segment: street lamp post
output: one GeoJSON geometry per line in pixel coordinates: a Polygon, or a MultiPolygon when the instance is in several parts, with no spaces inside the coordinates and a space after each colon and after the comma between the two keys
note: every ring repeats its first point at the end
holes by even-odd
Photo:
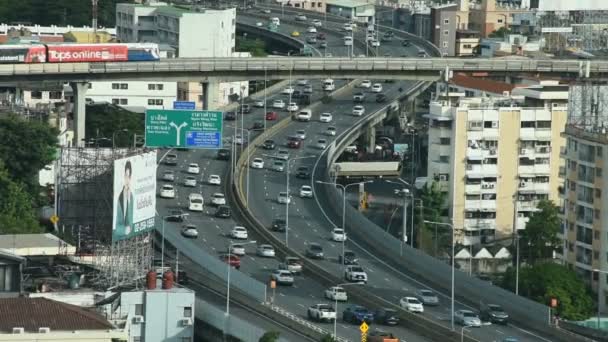
{"type": "MultiPolygon", "coordinates": [[[[226,306],[225,315],[229,317],[230,290],[230,280],[231,270],[230,259],[233,254],[231,252],[232,246],[236,243],[230,240],[228,252],[227,271],[227,289],[226,302],[226,306]]],[[[258,242],[254,240],[253,241],[249,241],[241,243],[242,242],[238,242],[238,244],[243,245],[254,244],[258,242]]]]}
{"type": "Polygon", "coordinates": [[[317,180],[316,183],[320,184],[331,185],[341,188],[343,193],[342,219],[342,227],[345,238],[342,242],[342,262],[343,266],[346,266],[345,255],[346,228],[345,224],[346,218],[345,207],[346,209],[346,195],[347,195],[346,191],[348,187],[358,185],[374,182],[372,180],[368,181],[361,182],[349,184],[345,186],[341,184],[329,182],[325,182],[317,180]]]}
{"type": "Polygon", "coordinates": [[[520,237],[517,231],[516,232],[517,236],[516,237],[516,277],[515,292],[517,296],[519,292],[519,268],[520,260],[519,262],[520,256],[520,237]]]}
{"type": "MultiPolygon", "coordinates": [[[[337,340],[337,323],[338,305],[338,301],[336,296],[335,298],[335,302],[334,309],[336,313],[336,319],[334,320],[333,335],[333,339],[336,340],[337,340]]],[[[336,285],[336,287],[342,287],[349,286],[362,285],[362,283],[344,283],[336,285]]]]}
{"type": "Polygon", "coordinates": [[[266,125],[267,101],[267,69],[268,68],[264,67],[264,106],[263,115],[264,131],[264,133],[266,129],[266,125]]]}
{"type": "Polygon", "coordinates": [[[455,260],[454,256],[455,248],[455,230],[452,224],[448,223],[431,221],[424,220],[425,224],[426,223],[437,225],[445,226],[449,227],[452,231],[452,241],[451,268],[451,329],[454,330],[454,280],[455,260]]]}
{"type": "Polygon", "coordinates": [[[462,327],[461,330],[461,342],[464,342],[464,332],[466,329],[472,327],[468,325],[466,325],[462,327]]]}
{"type": "MultiPolygon", "coordinates": [[[[410,224],[410,244],[413,249],[414,245],[414,219],[413,221],[414,215],[414,207],[415,199],[413,191],[409,191],[409,189],[403,189],[404,194],[403,211],[404,209],[403,228],[403,235],[405,240],[406,234],[406,221],[407,197],[409,196],[412,202],[411,211],[412,211],[411,216],[412,218],[410,224]]],[[[400,182],[409,187],[413,188],[411,184],[401,178],[397,178],[400,182]]],[[[401,184],[388,180],[385,181],[389,183],[399,185],[401,184]]]]}
{"type": "Polygon", "coordinates": [[[591,271],[599,273],[598,274],[598,282],[597,289],[598,295],[597,299],[598,303],[597,314],[597,327],[598,331],[600,329],[601,317],[600,307],[601,299],[600,282],[601,282],[600,278],[600,274],[608,274],[608,271],[604,271],[599,269],[594,269],[591,271]]]}

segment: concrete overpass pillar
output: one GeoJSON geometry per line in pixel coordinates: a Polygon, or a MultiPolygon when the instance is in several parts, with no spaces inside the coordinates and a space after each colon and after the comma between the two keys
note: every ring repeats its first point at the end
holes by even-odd
{"type": "Polygon", "coordinates": [[[86,112],[85,97],[88,86],[88,82],[71,82],[70,85],[73,91],[73,130],[74,128],[73,146],[85,146],[85,132],[86,112]]]}
{"type": "Polygon", "coordinates": [[[367,151],[370,155],[371,154],[375,153],[376,139],[376,131],[374,126],[370,125],[366,128],[366,134],[365,132],[367,151]]]}
{"type": "Polygon", "coordinates": [[[203,110],[214,110],[220,107],[220,101],[219,96],[220,88],[220,84],[219,80],[211,79],[202,83],[203,91],[203,110]]]}

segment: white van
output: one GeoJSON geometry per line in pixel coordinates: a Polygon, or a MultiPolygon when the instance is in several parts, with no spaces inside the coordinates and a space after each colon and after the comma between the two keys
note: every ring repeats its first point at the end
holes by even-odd
{"type": "Polygon", "coordinates": [[[274,17],[272,18],[271,19],[271,23],[277,26],[280,26],[280,19],[278,17],[274,17]]]}
{"type": "Polygon", "coordinates": [[[323,83],[323,90],[326,91],[334,91],[335,89],[335,84],[333,79],[325,79],[323,83]]]}
{"type": "Polygon", "coordinates": [[[353,44],[353,38],[350,36],[345,36],[343,37],[344,43],[344,45],[347,46],[352,46],[353,44]]]}
{"type": "Polygon", "coordinates": [[[191,211],[203,212],[204,201],[203,197],[201,194],[197,193],[191,193],[189,196],[189,204],[188,209],[191,211]]]}

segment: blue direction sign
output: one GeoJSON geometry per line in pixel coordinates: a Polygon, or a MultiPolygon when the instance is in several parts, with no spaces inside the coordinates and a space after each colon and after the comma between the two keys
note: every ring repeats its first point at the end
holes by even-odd
{"type": "Polygon", "coordinates": [[[194,110],[195,108],[195,102],[187,101],[174,101],[173,104],[173,109],[180,110],[194,110]]]}
{"type": "Polygon", "coordinates": [[[187,131],[186,134],[186,147],[197,148],[220,148],[222,145],[222,141],[221,132],[214,132],[192,131],[187,131]]]}

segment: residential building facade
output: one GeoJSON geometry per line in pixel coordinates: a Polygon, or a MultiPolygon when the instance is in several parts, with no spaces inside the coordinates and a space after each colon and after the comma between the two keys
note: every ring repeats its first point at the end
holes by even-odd
{"type": "Polygon", "coordinates": [[[440,49],[442,56],[454,56],[456,49],[456,16],[457,4],[449,4],[447,5],[436,6],[431,8],[431,24],[432,30],[431,29],[432,42],[440,49]]]}
{"type": "Polygon", "coordinates": [[[442,191],[446,192],[454,226],[458,230],[459,242],[465,245],[484,243],[514,235],[514,227],[519,230],[524,229],[530,215],[534,212],[539,201],[543,199],[558,200],[559,170],[560,163],[559,148],[564,146],[564,139],[560,136],[566,120],[568,91],[566,86],[537,86],[526,88],[516,88],[509,97],[454,99],[465,94],[448,92],[440,101],[430,103],[429,126],[428,179],[437,181],[442,191]]]}

